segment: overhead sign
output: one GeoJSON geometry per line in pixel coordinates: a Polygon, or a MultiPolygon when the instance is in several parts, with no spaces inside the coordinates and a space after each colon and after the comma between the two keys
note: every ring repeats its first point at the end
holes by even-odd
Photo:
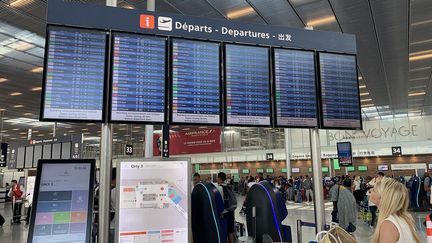
{"type": "Polygon", "coordinates": [[[266,153],[266,160],[273,160],[274,158],[274,154],[272,153],[266,153]]]}
{"type": "Polygon", "coordinates": [[[350,34],[343,34],[334,32],[314,31],[302,29],[273,26],[258,24],[251,24],[225,20],[218,20],[180,15],[165,13],[151,12],[140,10],[108,7],[99,5],[68,3],[66,1],[50,0],[48,4],[48,9],[47,20],[48,24],[55,24],[86,27],[91,28],[118,30],[136,33],[142,33],[192,38],[243,43],[270,45],[281,47],[294,47],[304,49],[312,49],[328,51],[334,51],[346,53],[356,53],[356,43],[355,36],[350,34]]]}
{"type": "Polygon", "coordinates": [[[397,156],[402,155],[402,151],[401,146],[393,146],[395,147],[391,147],[392,151],[392,155],[397,156]]]}
{"type": "Polygon", "coordinates": [[[422,169],[427,170],[427,167],[425,163],[418,163],[414,164],[391,164],[391,170],[409,170],[422,169]]]}
{"type": "Polygon", "coordinates": [[[160,242],[183,243],[191,241],[189,234],[190,224],[190,164],[189,160],[185,159],[177,160],[161,160],[153,159],[155,160],[135,161],[129,161],[121,162],[117,171],[117,185],[118,191],[117,195],[116,228],[116,242],[127,242],[131,243],[152,242],[160,242]]]}
{"type": "Polygon", "coordinates": [[[128,155],[133,155],[133,145],[126,144],[125,147],[125,154],[128,155]]]}

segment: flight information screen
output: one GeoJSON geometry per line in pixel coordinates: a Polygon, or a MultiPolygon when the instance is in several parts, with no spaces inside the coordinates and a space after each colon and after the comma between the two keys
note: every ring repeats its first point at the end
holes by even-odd
{"type": "Polygon", "coordinates": [[[44,92],[44,102],[42,114],[42,119],[61,120],[82,120],[103,121],[103,115],[105,72],[106,43],[107,37],[106,32],[80,29],[57,27],[50,26],[48,32],[48,38],[46,52],[44,92]]]}
{"type": "Polygon", "coordinates": [[[227,44],[225,47],[226,85],[226,125],[271,126],[271,112],[270,81],[269,58],[269,48],[227,44]]]}
{"type": "Polygon", "coordinates": [[[276,125],[286,127],[318,127],[318,119],[315,70],[315,65],[314,52],[308,51],[291,50],[285,49],[274,49],[275,100],[276,120],[276,125]]]}
{"type": "Polygon", "coordinates": [[[357,76],[356,57],[353,55],[349,55],[326,53],[319,53],[320,78],[321,86],[321,93],[323,121],[323,128],[336,128],[357,129],[361,128],[361,115],[358,83],[357,76]]]}
{"type": "Polygon", "coordinates": [[[161,123],[165,122],[165,107],[166,53],[166,38],[115,33],[113,39],[112,93],[111,106],[111,121],[127,121],[138,122],[161,123]]]}
{"type": "Polygon", "coordinates": [[[171,92],[172,102],[172,107],[171,122],[176,123],[203,124],[212,124],[217,125],[221,124],[221,94],[220,71],[220,44],[211,42],[195,41],[179,39],[173,39],[172,44],[172,87],[171,92]]]}

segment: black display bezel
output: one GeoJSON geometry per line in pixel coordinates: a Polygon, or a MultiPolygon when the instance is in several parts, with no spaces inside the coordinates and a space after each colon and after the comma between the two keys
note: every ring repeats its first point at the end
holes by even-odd
{"type": "Polygon", "coordinates": [[[332,130],[330,129],[345,130],[362,130],[363,128],[360,97],[360,91],[359,87],[357,63],[357,55],[353,54],[342,53],[332,52],[317,52],[317,63],[318,87],[320,104],[322,104],[318,107],[320,108],[320,128],[323,129],[327,129],[332,130]],[[324,115],[322,103],[323,96],[322,95],[322,86],[320,62],[320,55],[321,53],[326,54],[330,54],[350,56],[354,56],[355,60],[355,64],[357,87],[357,92],[359,113],[360,117],[359,122],[360,120],[360,126],[358,127],[351,127],[329,126],[325,126],[324,123],[324,115]]]}
{"type": "Polygon", "coordinates": [[[223,122],[223,93],[222,68],[223,70],[222,63],[222,52],[221,54],[222,47],[222,43],[215,41],[205,40],[186,38],[177,37],[169,38],[169,49],[170,53],[169,58],[169,88],[170,86],[169,93],[169,107],[170,105],[169,114],[169,124],[174,125],[202,126],[211,126],[213,127],[222,126],[223,122]],[[173,77],[172,73],[173,69],[172,64],[173,66],[172,59],[172,52],[173,44],[175,40],[183,41],[198,42],[209,43],[213,43],[218,45],[219,65],[219,91],[220,89],[219,96],[219,123],[205,123],[175,122],[173,120],[173,97],[172,93],[173,81],[173,77]]]}
{"type": "Polygon", "coordinates": [[[93,29],[73,26],[55,25],[51,24],[46,26],[45,51],[44,55],[43,74],[42,86],[41,99],[40,114],[39,121],[60,122],[66,122],[89,123],[101,123],[105,122],[105,112],[107,104],[106,104],[107,82],[108,61],[109,45],[109,31],[100,29],[93,29]],[[44,118],[45,110],[45,101],[47,69],[49,48],[50,32],[52,29],[67,30],[79,30],[91,33],[105,33],[105,51],[104,74],[103,88],[102,107],[102,112],[101,119],[68,119],[60,118],[62,119],[50,118],[44,118]]]}
{"type": "Polygon", "coordinates": [[[338,158],[339,166],[340,167],[347,167],[354,166],[353,163],[354,162],[353,159],[352,146],[351,142],[338,142],[336,145],[338,158]],[[341,159],[339,145],[343,145],[341,144],[349,144],[351,157],[351,163],[350,165],[346,165],[341,163],[341,159]]]}
{"type": "Polygon", "coordinates": [[[272,48],[273,70],[273,99],[274,121],[274,127],[277,128],[300,128],[304,129],[307,128],[319,128],[320,124],[320,114],[318,90],[318,81],[316,63],[317,62],[316,57],[315,51],[311,50],[298,49],[288,48],[282,48],[276,47],[278,48],[272,48]],[[313,55],[314,63],[314,68],[315,90],[316,98],[315,102],[316,106],[316,120],[317,118],[316,126],[298,126],[294,125],[290,126],[284,125],[279,125],[277,122],[277,117],[278,119],[277,113],[276,90],[276,70],[275,63],[276,65],[276,60],[275,51],[277,50],[294,51],[307,52],[311,53],[313,55]]]}
{"type": "Polygon", "coordinates": [[[135,33],[116,31],[112,31],[110,37],[111,42],[110,49],[110,55],[109,60],[110,58],[109,82],[109,86],[110,92],[109,90],[108,111],[108,121],[112,123],[138,124],[144,124],[155,125],[166,124],[167,122],[168,111],[167,107],[168,103],[168,96],[167,98],[168,92],[168,57],[169,59],[168,50],[168,38],[165,36],[154,35],[148,34],[135,33]],[[165,71],[164,76],[165,74],[164,91],[164,121],[162,122],[143,121],[123,120],[116,120],[112,119],[112,105],[113,83],[113,69],[114,61],[113,63],[114,45],[114,39],[116,35],[120,35],[136,37],[149,38],[149,39],[154,38],[159,38],[165,40],[165,71]]]}
{"type": "Polygon", "coordinates": [[[43,170],[43,166],[46,164],[90,164],[90,175],[88,197],[87,221],[86,234],[86,243],[89,243],[91,240],[92,216],[93,208],[93,201],[95,173],[95,165],[96,161],[94,159],[60,160],[57,159],[53,160],[47,160],[41,159],[38,163],[37,168],[37,172],[34,191],[33,196],[33,200],[30,220],[29,225],[28,238],[27,243],[33,243],[33,237],[34,227],[37,210],[39,193],[40,187],[41,177],[43,170]]]}
{"type": "Polygon", "coordinates": [[[226,65],[224,65],[223,71],[224,79],[224,115],[225,113],[224,120],[224,125],[226,126],[245,127],[263,127],[268,128],[273,127],[273,121],[272,88],[272,82],[273,84],[272,77],[273,77],[272,72],[272,67],[271,48],[268,46],[253,45],[234,43],[223,43],[223,63],[225,64],[226,63],[226,52],[227,54],[226,47],[228,45],[239,46],[243,46],[259,48],[263,48],[267,49],[268,55],[268,66],[269,80],[268,78],[269,86],[269,116],[270,124],[268,125],[259,125],[237,124],[229,123],[227,122],[228,118],[227,107],[226,101],[227,103],[227,78],[226,69],[227,69],[226,65]]]}

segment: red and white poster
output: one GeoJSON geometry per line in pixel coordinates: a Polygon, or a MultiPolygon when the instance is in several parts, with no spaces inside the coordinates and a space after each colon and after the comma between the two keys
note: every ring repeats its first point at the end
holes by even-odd
{"type": "MultiPolygon", "coordinates": [[[[221,128],[212,128],[200,129],[196,129],[192,129],[185,131],[170,131],[169,150],[169,155],[190,154],[205,153],[220,152],[222,151],[221,144],[221,128]]],[[[153,139],[153,152],[154,156],[161,156],[161,145],[162,139],[161,134],[154,134],[153,139]]]]}

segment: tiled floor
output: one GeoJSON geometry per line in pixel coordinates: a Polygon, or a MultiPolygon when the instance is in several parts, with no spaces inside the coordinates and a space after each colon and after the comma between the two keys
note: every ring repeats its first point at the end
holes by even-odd
{"type": "MultiPolygon", "coordinates": [[[[10,204],[6,204],[0,203],[0,213],[6,218],[6,222],[2,229],[0,226],[0,243],[22,243],[26,242],[28,229],[24,222],[19,225],[11,225],[10,220],[12,216],[12,213],[10,204]]],[[[297,234],[296,221],[300,219],[307,222],[314,222],[314,213],[313,205],[288,203],[287,206],[289,215],[284,222],[291,226],[293,237],[293,242],[297,242],[297,234]]],[[[370,238],[373,232],[373,229],[369,228],[367,224],[363,222],[358,222],[357,226],[357,230],[354,234],[359,243],[365,243],[370,242],[370,238]]],[[[307,243],[315,238],[315,232],[313,228],[308,228],[304,227],[302,230],[302,235],[303,239],[301,243],[307,243]]],[[[425,213],[414,213],[413,215],[419,228],[422,232],[422,236],[425,240],[424,232],[426,232],[422,223],[424,221],[425,213]]],[[[326,203],[326,214],[327,222],[330,222],[330,214],[332,207],[331,203],[326,203]]],[[[237,210],[236,221],[244,223],[245,221],[245,217],[239,215],[240,206],[237,210]]],[[[241,203],[243,198],[239,198],[239,206],[241,203]]]]}

